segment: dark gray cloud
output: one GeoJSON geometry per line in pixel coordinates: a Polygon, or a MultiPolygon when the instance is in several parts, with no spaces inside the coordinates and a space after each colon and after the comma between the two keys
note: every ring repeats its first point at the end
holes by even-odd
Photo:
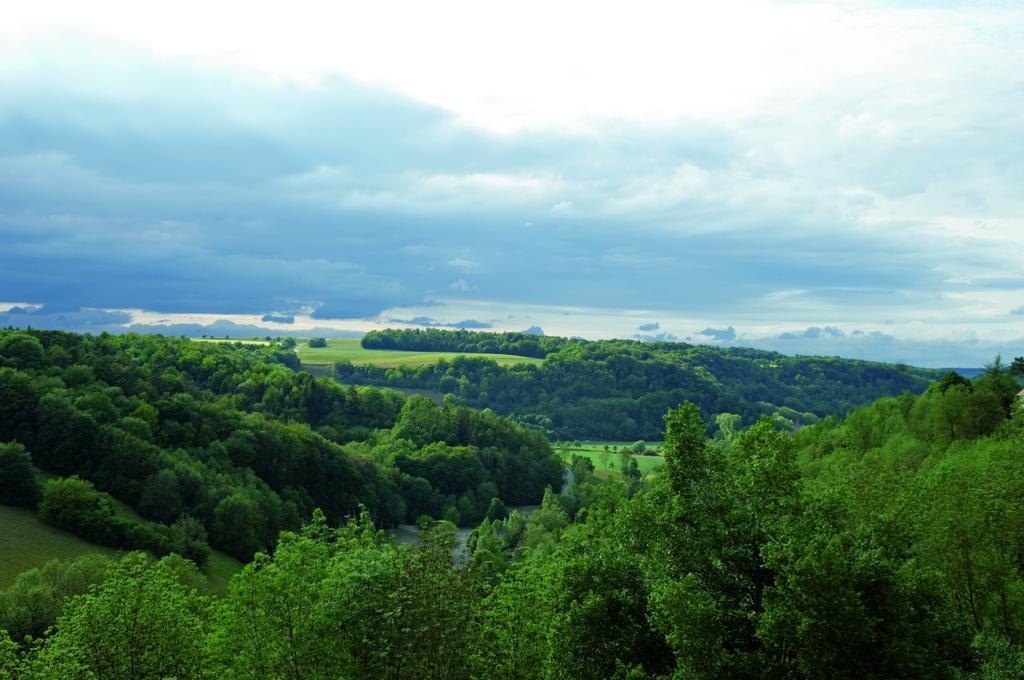
{"type": "Polygon", "coordinates": [[[266,314],[261,317],[261,321],[266,322],[271,322],[283,324],[293,324],[295,320],[294,315],[282,315],[266,314]]]}
{"type": "Polygon", "coordinates": [[[105,331],[115,333],[124,331],[124,325],[131,321],[131,314],[123,312],[97,309],[65,310],[48,305],[40,309],[31,309],[15,306],[5,312],[0,312],[0,327],[11,326],[22,328],[29,327],[47,330],[64,330],[97,333],[105,331]]]}
{"type": "Polygon", "coordinates": [[[814,282],[820,287],[857,285],[868,277],[881,288],[900,288],[933,276],[894,257],[845,260],[837,254],[865,247],[855,235],[803,233],[791,240],[782,229],[770,242],[750,237],[783,221],[797,230],[811,215],[765,209],[752,216],[747,209],[668,195],[672,208],[614,203],[600,187],[612,187],[616,202],[631,200],[635,176],[617,169],[628,156],[633,173],[658,179],[685,166],[723,172],[744,147],[728,129],[703,123],[673,128],[612,126],[601,142],[546,132],[497,136],[460,126],[450,114],[395,95],[336,78],[315,88],[224,73],[87,46],[82,63],[99,73],[116,61],[125,92],[105,96],[60,80],[64,72],[49,63],[0,90],[0,221],[0,288],[15,298],[68,306],[141,307],[169,312],[253,313],[295,298],[320,303],[315,318],[350,318],[375,314],[384,308],[454,294],[552,304],[597,304],[629,308],[639,299],[656,307],[697,309],[741,302],[772,290],[814,282]]]}
{"type": "MultiPolygon", "coordinates": [[[[835,310],[870,308],[886,319],[927,308],[940,318],[957,318],[946,292],[1014,290],[1023,286],[1008,247],[993,248],[984,238],[926,239],[930,223],[922,205],[943,215],[1011,213],[1024,173],[1024,161],[1005,140],[1017,136],[1022,91],[982,81],[962,121],[931,118],[934,107],[901,109],[853,93],[799,106],[792,116],[755,115],[741,122],[679,119],[669,123],[610,121],[585,134],[529,129],[498,135],[467,126],[451,113],[372,86],[336,77],[305,84],[93,43],[57,41],[43,46],[25,68],[0,71],[0,289],[3,299],[45,304],[45,323],[78,328],[110,326],[74,316],[81,308],[141,308],[169,312],[258,314],[281,318],[312,308],[316,319],[356,318],[445,298],[597,308],[642,309],[688,317],[745,319],[785,292],[815,313],[819,335],[799,340],[832,339],[825,323],[842,323],[835,310]],[[904,129],[910,119],[914,133],[879,139],[879,131],[904,129]],[[950,274],[959,267],[985,276],[950,274]]],[[[736,340],[731,327],[702,332],[716,341],[736,340]]],[[[657,321],[634,329],[657,338],[657,321]]],[[[485,328],[468,318],[451,327],[485,328]]]]}

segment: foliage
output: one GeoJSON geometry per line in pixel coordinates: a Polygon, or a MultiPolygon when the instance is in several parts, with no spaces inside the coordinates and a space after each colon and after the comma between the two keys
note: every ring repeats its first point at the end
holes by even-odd
{"type": "MultiPolygon", "coordinates": [[[[166,555],[174,549],[171,540],[171,530],[166,526],[150,522],[138,521],[118,513],[113,498],[98,490],[88,481],[73,476],[52,480],[45,485],[38,511],[41,520],[56,527],[69,531],[98,544],[118,548],[146,550],[156,555],[166,555]]],[[[176,546],[195,556],[208,553],[208,549],[180,543],[176,546]]]]}
{"type": "Polygon", "coordinates": [[[546,357],[548,353],[557,351],[565,342],[563,338],[522,333],[505,333],[473,332],[465,330],[427,329],[386,329],[370,331],[361,340],[362,347],[369,349],[397,349],[411,351],[441,351],[448,352],[504,354],[540,358],[546,357]]]}
{"type": "MultiPolygon", "coordinates": [[[[165,428],[175,410],[206,402],[188,390],[132,406],[130,416],[148,424],[154,441],[206,441],[202,455],[169,458],[176,484],[158,468],[139,478],[138,496],[178,499],[185,510],[212,503],[212,534],[254,558],[231,582],[227,596],[213,603],[195,593],[193,566],[176,555],[157,561],[135,553],[115,565],[94,565],[65,580],[57,566],[27,573],[0,598],[0,668],[18,677],[417,678],[767,678],[1019,678],[1024,657],[1024,411],[1013,401],[1018,386],[998,361],[973,382],[949,374],[917,396],[888,397],[840,418],[832,416],[791,435],[768,413],[743,430],[733,418],[723,419],[713,440],[699,405],[686,402],[664,415],[663,471],[643,482],[629,475],[603,480],[583,455],[570,460],[572,484],[563,494],[548,485],[530,517],[505,507],[504,486],[525,472],[535,482],[562,471],[546,462],[544,438],[496,416],[408,398],[368,440],[342,448],[355,474],[389,474],[404,503],[454,517],[477,512],[483,520],[467,541],[468,560],[456,551],[456,526],[424,516],[417,548],[387,540],[368,506],[338,525],[332,513],[313,509],[304,528],[267,537],[264,518],[332,496],[313,485],[267,484],[272,494],[250,494],[265,474],[275,480],[302,473],[268,456],[275,449],[261,439],[277,416],[247,413],[231,420],[238,430],[200,434],[210,423],[187,419],[193,430],[165,428]],[[203,494],[209,468],[242,482],[203,494]],[[40,642],[28,639],[56,620],[40,642]]],[[[74,477],[49,483],[39,512],[91,532],[97,523],[112,524],[113,500],[74,477]]],[[[58,391],[50,415],[81,409],[100,432],[128,415],[119,394],[85,400],[58,391]]],[[[331,452],[337,442],[287,423],[269,443],[310,442],[331,452]]],[[[201,523],[183,514],[172,526],[183,542],[200,534],[201,523]]],[[[34,392],[53,397],[47,379],[31,373],[34,392]]],[[[349,467],[325,468],[345,480],[349,467]]]]}
{"type": "Polygon", "coordinates": [[[19,575],[16,581],[5,591],[0,594],[0,629],[5,630],[15,641],[24,642],[29,636],[40,637],[54,624],[66,601],[75,596],[87,593],[91,587],[104,581],[113,562],[110,558],[99,554],[89,554],[67,561],[50,560],[45,566],[28,570],[19,575]]]}
{"type": "Polygon", "coordinates": [[[204,649],[206,634],[207,601],[193,587],[181,582],[180,574],[168,559],[153,563],[146,555],[135,553],[127,556],[109,571],[108,577],[89,593],[71,598],[57,622],[57,632],[49,638],[29,664],[32,677],[68,678],[97,677],[126,680],[199,677],[204,667],[204,649]]]}
{"type": "Polygon", "coordinates": [[[319,506],[333,523],[355,514],[363,504],[379,526],[392,526],[426,512],[437,519],[454,507],[464,522],[482,518],[493,496],[510,504],[539,503],[546,485],[561,483],[561,464],[541,434],[488,412],[478,413],[452,403],[442,409],[385,389],[348,387],[292,369],[296,355],[279,344],[207,343],[155,336],[88,336],[54,332],[0,332],[6,367],[0,368],[0,441],[13,441],[31,451],[34,464],[48,472],[80,478],[55,489],[46,512],[48,521],[109,546],[149,549],[159,555],[175,549],[200,562],[203,558],[202,530],[213,545],[243,560],[274,548],[279,532],[296,528],[319,506]],[[80,485],[86,482],[139,512],[149,523],[128,517],[80,485]],[[185,514],[192,520],[172,531],[171,526],[185,514]],[[78,509],[57,511],[70,503],[78,509]]]}
{"type": "Polygon", "coordinates": [[[30,454],[25,449],[19,442],[0,443],[0,503],[19,506],[33,506],[41,499],[41,494],[30,454]]]}
{"type": "Polygon", "coordinates": [[[273,558],[260,557],[234,579],[228,596],[217,607],[211,645],[213,673],[216,677],[333,678],[341,677],[466,678],[465,657],[468,651],[469,611],[477,595],[467,573],[454,567],[450,558],[451,532],[442,526],[429,531],[419,549],[384,542],[365,516],[336,531],[327,527],[321,514],[302,534],[285,534],[273,558]]]}
{"type": "Polygon", "coordinates": [[[463,351],[471,354],[426,365],[389,368],[343,362],[335,366],[335,376],[344,382],[426,389],[452,394],[466,404],[490,408],[547,431],[561,439],[584,438],[610,440],[658,439],[664,413],[689,399],[707,419],[717,413],[734,413],[748,426],[763,415],[771,415],[785,429],[797,429],[830,414],[842,414],[882,396],[922,390],[937,374],[933,371],[831,357],[788,357],[777,353],[743,348],[721,348],[680,343],[646,343],[622,340],[591,341],[540,336],[431,329],[387,329],[366,334],[362,346],[412,351],[463,351]],[[504,366],[473,353],[498,352],[545,358],[542,364],[504,366]]]}

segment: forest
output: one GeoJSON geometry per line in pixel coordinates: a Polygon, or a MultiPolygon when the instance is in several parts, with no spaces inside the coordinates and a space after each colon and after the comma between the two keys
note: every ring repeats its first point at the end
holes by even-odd
{"type": "Polygon", "coordinates": [[[917,394],[903,393],[789,433],[767,415],[745,428],[715,430],[696,404],[684,401],[663,414],[662,472],[650,477],[598,474],[588,458],[573,458],[566,486],[541,435],[495,415],[364,388],[346,388],[284,368],[275,348],[204,344],[157,337],[8,333],[1,342],[0,503],[31,505],[49,519],[86,533],[112,523],[100,513],[107,493],[134,503],[153,526],[121,528],[131,550],[119,558],[92,555],[28,570],[0,595],[0,678],[622,678],[1017,678],[1024,674],[1024,415],[1015,373],[997,360],[973,381],[949,372],[917,394]],[[195,561],[162,533],[223,540],[228,509],[250,496],[258,531],[279,530],[269,541],[247,545],[246,565],[220,597],[202,590],[195,561]],[[418,503],[413,487],[449,500],[478,478],[497,489],[473,521],[464,559],[454,559],[456,518],[419,517],[422,539],[415,545],[398,543],[382,530],[404,504],[418,503]],[[152,501],[173,473],[180,514],[170,525],[167,497],[152,501]],[[504,477],[513,461],[538,465],[538,477],[504,477]],[[528,514],[512,508],[535,482],[537,508],[528,514]],[[249,433],[245,449],[221,436],[228,424],[249,433]],[[38,465],[63,474],[39,489],[32,474],[38,465]],[[152,535],[156,546],[131,544],[134,535],[152,535]],[[332,486],[313,484],[320,474],[334,474],[332,486]],[[144,442],[126,451],[118,441],[144,442]]]}
{"type": "Polygon", "coordinates": [[[143,335],[92,336],[36,331],[0,333],[0,452],[25,482],[17,502],[36,505],[41,519],[104,545],[162,554],[177,552],[200,562],[207,544],[244,560],[273,548],[282,529],[298,529],[318,507],[332,523],[366,509],[376,526],[389,527],[426,516],[464,523],[481,520],[494,497],[510,505],[540,503],[545,486],[561,487],[562,465],[541,433],[484,411],[453,405],[440,408],[427,399],[374,388],[343,387],[331,380],[292,370],[298,363],[293,353],[276,345],[231,345],[143,335]],[[114,499],[136,509],[143,521],[117,515],[114,499]],[[58,476],[40,487],[28,471],[34,467],[58,476]]]}
{"type": "Polygon", "coordinates": [[[467,405],[488,408],[543,429],[557,439],[658,440],[665,411],[688,399],[709,419],[720,413],[738,414],[748,427],[763,415],[770,415],[782,428],[795,429],[828,415],[844,413],[882,397],[923,390],[940,373],[924,369],[831,357],[790,356],[747,348],[722,348],[682,343],[650,343],[622,340],[592,341],[522,334],[418,329],[390,329],[367,332],[362,341],[364,348],[468,352],[467,356],[426,366],[386,368],[341,362],[334,363],[334,375],[344,383],[400,386],[435,390],[452,395],[467,405]],[[498,366],[494,361],[471,355],[482,351],[545,358],[542,365],[498,366]]]}

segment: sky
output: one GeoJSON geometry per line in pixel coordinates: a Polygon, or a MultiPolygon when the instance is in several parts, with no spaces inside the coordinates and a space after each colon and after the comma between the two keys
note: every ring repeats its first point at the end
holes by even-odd
{"type": "Polygon", "coordinates": [[[531,326],[556,335],[677,340],[940,366],[975,366],[1024,352],[1024,5],[1008,2],[567,2],[173,3],[157,9],[139,2],[16,3],[0,23],[0,325],[101,330],[353,333],[383,326],[438,326],[520,331],[531,326]]]}

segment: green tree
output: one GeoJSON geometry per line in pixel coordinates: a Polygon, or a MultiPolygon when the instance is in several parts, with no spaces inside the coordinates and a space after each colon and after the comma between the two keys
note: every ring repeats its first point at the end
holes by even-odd
{"type": "Polygon", "coordinates": [[[707,478],[709,472],[708,457],[708,446],[705,424],[696,405],[687,402],[665,415],[666,430],[663,451],[669,482],[676,494],[688,494],[694,485],[707,478]]]}
{"type": "Polygon", "coordinates": [[[38,396],[31,379],[27,374],[0,366],[0,442],[16,440],[24,442],[33,442],[36,426],[36,407],[38,396]]]}
{"type": "Polygon", "coordinates": [[[8,589],[0,593],[0,630],[6,630],[17,642],[25,642],[28,636],[39,638],[55,623],[68,599],[88,592],[91,587],[102,582],[113,563],[111,559],[99,553],[92,553],[67,561],[51,560],[42,567],[30,569],[20,574],[8,589]]]}
{"type": "Polygon", "coordinates": [[[201,677],[205,666],[207,603],[194,589],[181,583],[174,572],[163,562],[154,562],[144,554],[135,553],[127,555],[97,588],[68,602],[57,624],[57,632],[47,640],[34,665],[34,670],[42,677],[96,677],[127,680],[201,677]]]}
{"type": "Polygon", "coordinates": [[[19,676],[19,671],[22,666],[19,646],[11,639],[6,631],[0,629],[0,677],[16,680],[19,676]]]}
{"type": "Polygon", "coordinates": [[[256,503],[246,494],[239,492],[228,496],[219,502],[214,510],[211,534],[215,545],[244,561],[250,560],[256,552],[263,547],[259,536],[260,532],[259,512],[256,503]]]}
{"type": "Polygon", "coordinates": [[[146,480],[139,503],[139,510],[143,515],[164,523],[170,523],[182,513],[182,503],[178,477],[171,469],[164,469],[152,475],[146,480]]]}
{"type": "Polygon", "coordinates": [[[169,528],[168,537],[169,549],[190,560],[200,567],[204,566],[209,558],[210,552],[206,529],[200,521],[188,515],[181,515],[169,528]]]}
{"type": "Polygon", "coordinates": [[[49,481],[43,489],[43,496],[38,509],[40,519],[50,524],[73,532],[85,538],[107,545],[117,546],[120,541],[116,529],[119,525],[112,500],[108,495],[97,491],[92,483],[73,476],[49,481]]]}
{"type": "Polygon", "coordinates": [[[485,518],[492,521],[505,519],[508,515],[508,510],[507,508],[500,498],[495,497],[491,499],[485,518]]]}
{"type": "Polygon", "coordinates": [[[35,336],[21,332],[14,332],[0,339],[0,357],[4,357],[17,368],[28,369],[41,367],[46,362],[46,352],[41,342],[35,336]]]}
{"type": "Polygon", "coordinates": [[[729,442],[739,431],[742,418],[739,414],[731,413],[720,413],[714,418],[719,431],[726,442],[729,442]]]}
{"type": "Polygon", "coordinates": [[[33,506],[41,500],[41,494],[31,456],[22,444],[18,442],[0,443],[0,503],[18,506],[33,506]]]}

